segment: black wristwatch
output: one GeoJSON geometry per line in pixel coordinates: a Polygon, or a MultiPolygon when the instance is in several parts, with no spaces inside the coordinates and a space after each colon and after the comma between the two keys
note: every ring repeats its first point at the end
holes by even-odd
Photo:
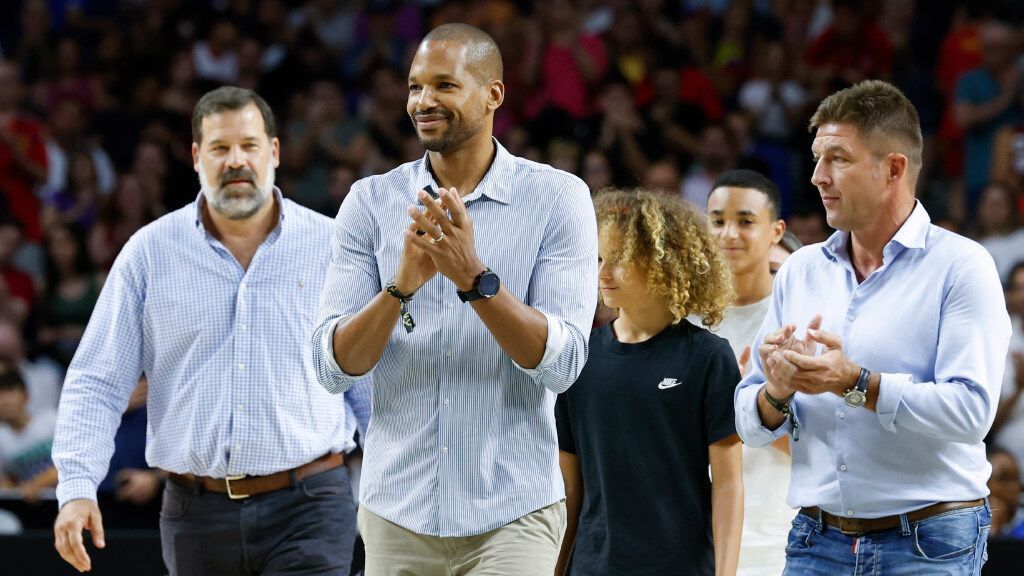
{"type": "Polygon", "coordinates": [[[491,270],[488,267],[475,278],[472,288],[465,292],[457,290],[457,294],[462,302],[469,302],[495,296],[499,291],[501,284],[499,277],[491,270]]]}
{"type": "Polygon", "coordinates": [[[854,385],[845,392],[843,397],[847,405],[851,407],[861,407],[866,403],[868,383],[870,377],[870,373],[867,369],[861,368],[858,378],[854,385]]]}

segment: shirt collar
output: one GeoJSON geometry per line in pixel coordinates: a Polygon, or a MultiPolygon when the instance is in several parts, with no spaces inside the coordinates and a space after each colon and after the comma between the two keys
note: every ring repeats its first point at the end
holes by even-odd
{"type": "MultiPolygon", "coordinates": [[[[480,182],[472,193],[463,197],[464,202],[468,202],[484,196],[503,204],[510,204],[510,199],[507,187],[501,184],[506,181],[505,176],[513,167],[514,161],[513,157],[495,138],[491,137],[495,148],[495,156],[489,168],[480,182]]],[[[436,191],[440,186],[436,181],[430,167],[429,154],[424,154],[414,178],[417,191],[429,186],[436,191]]]]}
{"type": "MultiPolygon", "coordinates": [[[[894,243],[907,249],[922,249],[926,248],[927,235],[931,221],[930,217],[920,201],[915,200],[915,206],[911,214],[894,236],[887,244],[885,248],[886,254],[895,248],[894,243]]],[[[848,260],[848,255],[847,245],[849,241],[849,232],[836,231],[823,243],[822,248],[826,255],[832,260],[839,259],[848,260]]]]}

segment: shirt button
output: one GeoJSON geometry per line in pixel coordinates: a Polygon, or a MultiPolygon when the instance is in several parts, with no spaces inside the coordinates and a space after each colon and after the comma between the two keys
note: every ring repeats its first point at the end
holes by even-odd
{"type": "Polygon", "coordinates": [[[453,309],[454,307],[454,303],[449,303],[447,306],[449,310],[453,309]]]}
{"type": "Polygon", "coordinates": [[[248,329],[247,328],[246,324],[242,323],[239,326],[240,330],[244,331],[244,330],[248,329]]]}
{"type": "Polygon", "coordinates": [[[848,516],[852,516],[854,514],[854,510],[852,509],[850,509],[846,511],[846,513],[848,516]]]}
{"type": "Polygon", "coordinates": [[[236,451],[240,451],[241,449],[241,445],[239,444],[235,444],[234,446],[234,450],[236,451]]]}
{"type": "Polygon", "coordinates": [[[238,411],[243,411],[244,409],[244,405],[240,404],[236,406],[238,411]]]}
{"type": "Polygon", "coordinates": [[[239,363],[238,367],[240,371],[244,371],[245,367],[245,364],[243,363],[239,363]]]}
{"type": "Polygon", "coordinates": [[[846,317],[847,320],[851,322],[854,321],[855,318],[854,315],[851,314],[846,317]]]}
{"type": "Polygon", "coordinates": [[[847,465],[844,464],[840,466],[840,470],[842,471],[846,471],[847,469],[847,465]]]}
{"type": "Polygon", "coordinates": [[[445,354],[446,358],[450,359],[453,357],[453,353],[451,350],[447,350],[445,354]]]}
{"type": "Polygon", "coordinates": [[[845,418],[845,413],[843,412],[839,412],[838,415],[839,419],[844,420],[845,418]]]}
{"type": "Polygon", "coordinates": [[[446,454],[448,450],[447,446],[442,446],[441,451],[444,454],[446,454]]]}
{"type": "Polygon", "coordinates": [[[449,404],[449,400],[450,399],[446,398],[443,401],[443,405],[448,406],[449,404]]]}

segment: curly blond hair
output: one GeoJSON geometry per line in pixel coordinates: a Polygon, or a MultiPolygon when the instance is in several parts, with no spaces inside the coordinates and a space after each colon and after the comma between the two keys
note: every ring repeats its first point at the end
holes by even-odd
{"type": "Polygon", "coordinates": [[[721,322],[725,309],[734,299],[731,270],[720,251],[717,240],[710,234],[705,218],[679,198],[638,188],[629,190],[611,189],[599,192],[594,199],[598,228],[603,234],[610,227],[621,234],[622,244],[617,260],[631,270],[646,271],[648,289],[652,295],[667,296],[675,324],[691,313],[701,316],[706,326],[715,326],[721,322]]]}

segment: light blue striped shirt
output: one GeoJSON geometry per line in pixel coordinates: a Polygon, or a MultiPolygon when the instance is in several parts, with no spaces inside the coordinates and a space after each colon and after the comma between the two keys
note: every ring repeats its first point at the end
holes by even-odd
{"type": "MultiPolygon", "coordinates": [[[[361,503],[380,516],[423,535],[462,536],[484,533],[564,498],[553,411],[555,396],[573,384],[584,363],[597,293],[597,241],[595,216],[586,184],[571,174],[513,156],[495,141],[496,157],[482,181],[464,200],[473,223],[478,256],[501,278],[504,288],[548,317],[548,337],[541,365],[530,371],[514,364],[468,303],[461,303],[451,280],[439,274],[419,289],[409,307],[417,328],[410,334],[397,322],[373,375],[372,415],[366,440],[361,482],[361,503]]],[[[333,258],[323,294],[314,350],[319,381],[330,391],[344,391],[356,380],[342,372],[334,360],[332,335],[339,321],[361,310],[395,274],[403,247],[402,231],[411,222],[405,208],[417,204],[416,192],[428,185],[437,188],[425,157],[384,174],[357,181],[338,214],[332,246],[333,258]]]]}
{"type": "Polygon", "coordinates": [[[352,450],[357,411],[366,414],[370,384],[362,381],[343,397],[327,393],[317,382],[309,341],[329,260],[331,220],[287,200],[275,189],[275,199],[281,207],[279,223],[257,250],[247,270],[203,226],[199,208],[203,198],[148,225],[133,236],[115,262],[66,377],[60,403],[53,453],[60,480],[56,493],[61,506],[70,499],[95,499],[96,489],[108,470],[115,432],[140,374],[149,376],[147,463],[168,471],[218,477],[243,474],[262,475],[299,466],[329,452],[352,450]]]}
{"type": "MultiPolygon", "coordinates": [[[[787,501],[791,507],[818,506],[831,514],[861,518],[874,518],[903,513],[942,501],[965,501],[986,497],[990,469],[982,442],[995,416],[1011,328],[994,262],[979,244],[933,225],[920,202],[883,252],[883,265],[858,285],[847,247],[850,235],[838,231],[824,243],[806,247],[793,254],[777,273],[768,314],[755,340],[755,350],[766,334],[789,322],[798,325],[798,337],[815,313],[823,314],[822,329],[841,337],[844,352],[851,361],[882,375],[876,412],[847,406],[842,398],[830,393],[815,395],[796,394],[793,403],[799,426],[799,441],[792,442],[792,477],[787,501]]],[[[759,357],[754,353],[751,372],[740,382],[735,395],[737,430],[745,443],[762,447],[792,430],[789,421],[773,432],[762,426],[757,409],[757,394],[765,379],[759,357]]]]}

